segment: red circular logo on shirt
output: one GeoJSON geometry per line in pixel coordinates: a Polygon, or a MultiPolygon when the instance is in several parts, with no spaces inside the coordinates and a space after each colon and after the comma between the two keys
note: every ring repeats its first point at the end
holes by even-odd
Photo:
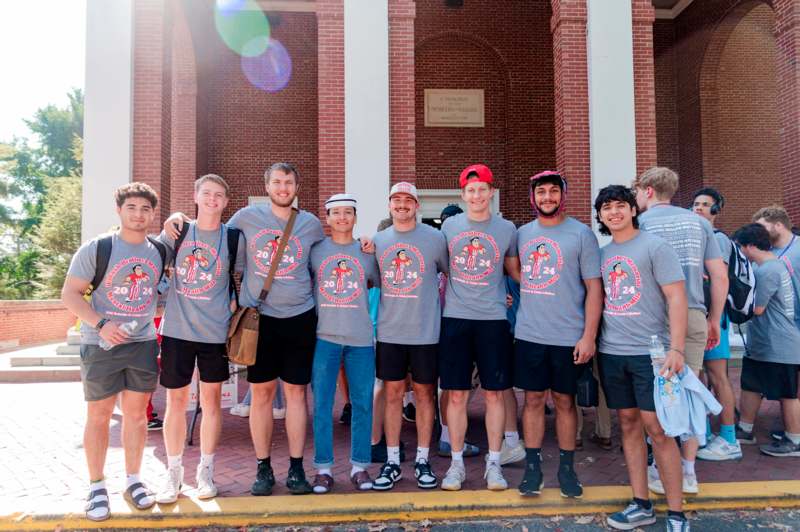
{"type": "Polygon", "coordinates": [[[320,265],[317,274],[318,291],[326,300],[334,304],[341,305],[351,303],[363,293],[365,274],[362,266],[356,258],[345,254],[337,254],[326,258],[320,265]]]}
{"type": "Polygon", "coordinates": [[[147,259],[139,257],[129,257],[116,263],[106,276],[103,285],[106,290],[106,297],[114,307],[128,314],[144,313],[154,300],[156,292],[155,288],[158,281],[158,270],[153,262],[147,259]]]}
{"type": "MultiPolygon", "coordinates": [[[[262,229],[252,238],[252,243],[248,244],[248,248],[254,255],[254,260],[257,266],[264,274],[268,274],[272,261],[275,260],[280,239],[282,235],[282,231],[271,229],[262,229]]],[[[284,276],[296,269],[303,260],[303,248],[298,238],[293,235],[289,239],[276,272],[276,276],[284,276]]]]}
{"type": "Polygon", "coordinates": [[[601,269],[605,288],[605,309],[614,312],[625,312],[637,304],[641,297],[641,275],[633,260],[625,256],[617,255],[606,260],[601,269]]]}
{"type": "Polygon", "coordinates": [[[422,254],[416,246],[406,243],[399,242],[389,247],[380,258],[380,263],[382,278],[382,287],[392,294],[406,294],[417,288],[422,282],[425,271],[425,264],[422,254]]]}
{"type": "Polygon", "coordinates": [[[477,281],[485,278],[493,273],[500,261],[500,251],[493,237],[483,232],[477,231],[463,231],[451,239],[448,246],[450,257],[450,272],[454,279],[469,281],[477,281]]]}
{"type": "Polygon", "coordinates": [[[532,290],[540,290],[552,285],[560,279],[560,272],[563,268],[564,261],[561,249],[557,242],[549,238],[541,236],[528,241],[520,250],[521,270],[521,279],[523,287],[532,290]]]}
{"type": "Polygon", "coordinates": [[[222,270],[222,263],[218,258],[217,249],[201,241],[184,241],[178,252],[178,256],[183,255],[183,259],[175,263],[175,274],[180,284],[176,283],[179,293],[189,297],[200,295],[212,289],[216,284],[222,270]]]}

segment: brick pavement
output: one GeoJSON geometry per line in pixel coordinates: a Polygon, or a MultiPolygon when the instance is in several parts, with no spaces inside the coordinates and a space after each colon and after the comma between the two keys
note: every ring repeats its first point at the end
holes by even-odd
{"type": "MultiPolygon", "coordinates": [[[[0,505],[16,511],[25,510],[47,498],[78,503],[85,495],[86,475],[81,445],[84,414],[81,385],[77,383],[44,383],[40,384],[5,384],[0,386],[0,404],[6,405],[0,414],[0,494],[0,505]]],[[[216,480],[222,496],[246,495],[254,473],[254,461],[247,420],[226,414],[221,442],[216,461],[216,480]]],[[[698,463],[698,472],[702,482],[758,480],[788,480],[796,478],[796,461],[760,455],[754,446],[744,446],[745,458],[739,463],[698,463]]],[[[584,485],[625,485],[627,478],[623,456],[618,447],[618,428],[615,421],[613,431],[616,447],[614,451],[604,451],[587,442],[584,450],[576,454],[576,468],[584,485]]],[[[155,488],[163,477],[166,460],[161,432],[149,432],[141,476],[155,488]]],[[[115,415],[112,421],[110,445],[106,470],[111,491],[117,491],[123,488],[123,455],[120,443],[120,417],[115,415]]],[[[352,489],[347,480],[349,447],[348,428],[335,423],[335,454],[338,464],[334,471],[338,492],[348,492],[352,489]]],[[[278,480],[276,494],[286,493],[283,483],[288,465],[286,438],[283,421],[277,421],[274,440],[273,464],[278,480]]],[[[544,454],[545,486],[556,486],[557,449],[554,440],[554,418],[548,415],[544,454]]],[[[470,406],[470,430],[467,438],[486,449],[481,419],[482,402],[478,393],[470,406]]],[[[760,441],[767,441],[769,429],[779,416],[778,403],[764,402],[756,429],[760,441]]],[[[477,457],[467,459],[468,477],[465,489],[482,489],[483,459],[477,457]]],[[[193,484],[193,473],[199,457],[199,448],[188,448],[184,458],[189,484],[193,484]]],[[[522,463],[503,468],[511,486],[516,486],[522,474],[522,463]]],[[[397,490],[415,490],[410,462],[403,464],[406,478],[399,483],[397,490]]],[[[411,451],[415,438],[413,424],[404,423],[403,438],[411,451]]],[[[447,459],[432,457],[432,465],[442,475],[448,466],[447,459]]],[[[164,391],[160,388],[155,398],[156,411],[164,413],[164,391]]],[[[305,451],[307,472],[311,474],[312,444],[310,437],[305,451]]],[[[584,434],[590,434],[594,424],[592,412],[586,412],[584,434]]],[[[738,384],[738,369],[731,369],[732,379],[738,384]]],[[[336,416],[341,407],[337,403],[336,416]]]]}

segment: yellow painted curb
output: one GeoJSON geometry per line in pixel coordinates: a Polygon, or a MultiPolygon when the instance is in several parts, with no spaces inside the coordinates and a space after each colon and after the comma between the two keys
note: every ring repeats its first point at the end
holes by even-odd
{"type": "MultiPolygon", "coordinates": [[[[619,510],[632,496],[628,486],[595,486],[586,488],[583,499],[563,499],[557,489],[545,489],[540,497],[522,498],[514,489],[501,492],[479,491],[444,492],[440,490],[406,492],[333,494],[322,496],[222,497],[207,501],[183,497],[174,505],[157,505],[149,511],[135,511],[120,498],[112,498],[111,505],[115,511],[111,520],[99,523],[90,522],[74,507],[64,507],[51,503],[31,512],[0,512],[0,531],[52,530],[59,525],[65,529],[166,528],[214,526],[279,525],[303,525],[377,521],[396,521],[538,516],[599,513],[619,510]]],[[[748,482],[701,484],[701,495],[686,499],[685,509],[696,510],[784,508],[800,507],[800,481],[758,481],[748,482]]],[[[663,498],[655,502],[663,510],[663,498]]]]}

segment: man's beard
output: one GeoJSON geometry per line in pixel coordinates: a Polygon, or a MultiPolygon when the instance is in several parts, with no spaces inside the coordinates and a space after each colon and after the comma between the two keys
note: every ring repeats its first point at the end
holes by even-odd
{"type": "Polygon", "coordinates": [[[536,206],[538,211],[539,215],[545,217],[552,217],[556,216],[559,211],[561,205],[560,203],[554,207],[551,211],[547,211],[537,204],[536,206]]]}
{"type": "Polygon", "coordinates": [[[276,205],[280,207],[288,207],[292,205],[296,196],[292,196],[292,197],[287,199],[286,202],[276,197],[277,198],[270,198],[271,202],[276,205]]]}

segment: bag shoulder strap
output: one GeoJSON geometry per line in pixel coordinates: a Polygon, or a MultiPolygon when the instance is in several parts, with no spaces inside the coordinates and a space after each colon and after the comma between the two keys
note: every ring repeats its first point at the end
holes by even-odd
{"type": "Polygon", "coordinates": [[[173,248],[174,249],[173,260],[176,260],[178,252],[180,248],[188,233],[190,222],[184,222],[180,231],[178,238],[175,240],[173,248]]]}
{"type": "Polygon", "coordinates": [[[275,260],[272,261],[269,272],[258,298],[259,303],[264,302],[267,297],[279,265],[281,258],[290,238],[298,212],[296,208],[292,208],[292,211],[286,226],[281,236],[275,255],[275,260]]]}
{"type": "Polygon", "coordinates": [[[153,236],[148,235],[147,239],[157,250],[160,256],[161,260],[161,269],[158,281],[160,282],[166,268],[167,252],[166,245],[153,236]]]}
{"type": "Polygon", "coordinates": [[[96,251],[96,268],[94,277],[91,283],[90,291],[94,291],[99,287],[106,273],[111,256],[113,235],[110,234],[98,239],[96,251]]]}
{"type": "Polygon", "coordinates": [[[241,232],[239,229],[228,227],[226,225],[226,233],[229,256],[229,288],[230,294],[238,296],[236,289],[234,276],[236,260],[238,252],[239,239],[241,232]]]}

